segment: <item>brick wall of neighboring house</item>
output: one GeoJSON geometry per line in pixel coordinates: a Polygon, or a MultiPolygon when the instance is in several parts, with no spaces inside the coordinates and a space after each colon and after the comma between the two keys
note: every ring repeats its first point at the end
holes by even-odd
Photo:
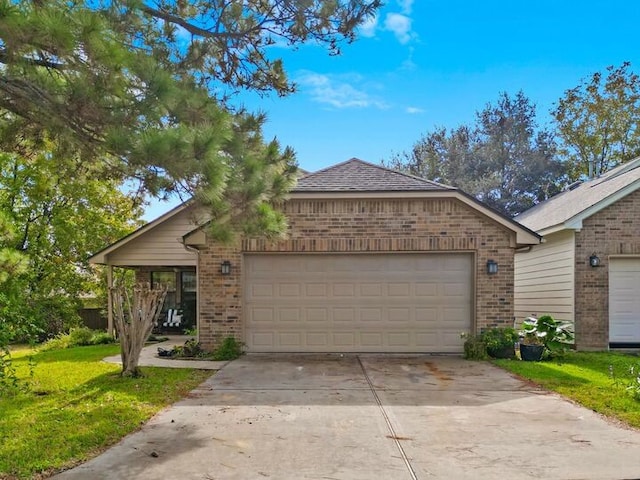
{"type": "Polygon", "coordinates": [[[583,221],[582,230],[576,233],[575,282],[575,290],[576,348],[584,350],[607,349],[609,340],[609,266],[608,257],[612,255],[631,254],[640,254],[640,189],[583,221]],[[601,260],[601,266],[594,268],[589,266],[589,258],[595,252],[601,260]]]}
{"type": "Polygon", "coordinates": [[[214,348],[225,336],[234,335],[238,340],[243,340],[242,309],[242,252],[289,252],[293,253],[314,252],[403,252],[456,251],[475,252],[476,264],[475,290],[476,294],[475,315],[476,329],[491,326],[511,326],[513,322],[513,278],[514,234],[461,202],[451,199],[323,200],[302,200],[292,199],[285,205],[285,212],[289,220],[288,239],[274,243],[259,239],[245,239],[230,248],[211,243],[200,249],[199,262],[200,280],[200,305],[199,330],[200,340],[206,348],[214,348]],[[499,273],[491,276],[486,275],[486,263],[489,258],[499,263],[499,273]],[[224,277],[220,275],[220,263],[228,259],[233,265],[231,275],[224,277]]]}

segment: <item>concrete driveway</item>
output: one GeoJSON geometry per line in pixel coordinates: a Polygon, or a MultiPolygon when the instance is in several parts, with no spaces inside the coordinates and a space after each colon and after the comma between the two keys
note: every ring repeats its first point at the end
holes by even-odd
{"type": "Polygon", "coordinates": [[[511,479],[621,479],[640,478],[640,432],[615,425],[592,412],[537,389],[486,363],[468,362],[456,357],[418,356],[304,356],[249,355],[230,363],[189,396],[154,418],[139,431],[90,462],[58,476],[62,479],[313,479],[511,479]]]}

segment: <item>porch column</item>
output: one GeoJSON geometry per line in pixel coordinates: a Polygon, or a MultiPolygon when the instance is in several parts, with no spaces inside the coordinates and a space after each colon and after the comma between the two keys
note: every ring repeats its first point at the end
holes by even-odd
{"type": "Polygon", "coordinates": [[[110,263],[107,267],[107,318],[108,322],[107,331],[110,335],[114,333],[113,306],[112,301],[113,275],[113,267],[110,263]]]}

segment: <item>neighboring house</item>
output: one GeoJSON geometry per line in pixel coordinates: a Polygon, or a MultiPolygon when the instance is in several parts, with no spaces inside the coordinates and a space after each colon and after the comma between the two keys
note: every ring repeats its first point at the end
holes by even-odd
{"type": "Polygon", "coordinates": [[[606,349],[610,347],[640,347],[640,157],[587,182],[574,184],[565,191],[517,216],[516,220],[545,237],[542,244],[516,253],[515,298],[516,318],[521,320],[530,315],[552,314],[557,319],[575,322],[577,349],[606,349]]]}
{"type": "Polygon", "coordinates": [[[219,245],[206,236],[206,225],[194,218],[191,205],[183,205],[92,257],[92,262],[137,268],[141,280],[159,270],[196,272],[199,340],[210,349],[228,335],[243,341],[248,352],[462,352],[462,332],[475,332],[490,326],[512,326],[514,318],[513,297],[514,250],[539,243],[540,237],[511,219],[504,217],[457,189],[354,159],[301,177],[283,207],[289,222],[286,239],[275,241],[245,237],[230,245],[219,245]]]}

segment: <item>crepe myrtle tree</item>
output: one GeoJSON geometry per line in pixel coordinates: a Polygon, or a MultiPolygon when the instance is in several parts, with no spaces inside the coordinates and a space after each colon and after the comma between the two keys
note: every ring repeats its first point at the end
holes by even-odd
{"type": "Polygon", "coordinates": [[[142,375],[139,367],[139,360],[142,349],[160,315],[167,291],[167,286],[156,286],[152,289],[149,283],[139,283],[134,286],[132,291],[124,286],[113,287],[110,292],[114,307],[114,317],[120,343],[122,364],[122,376],[128,376],[137,377],[142,375]]]}

